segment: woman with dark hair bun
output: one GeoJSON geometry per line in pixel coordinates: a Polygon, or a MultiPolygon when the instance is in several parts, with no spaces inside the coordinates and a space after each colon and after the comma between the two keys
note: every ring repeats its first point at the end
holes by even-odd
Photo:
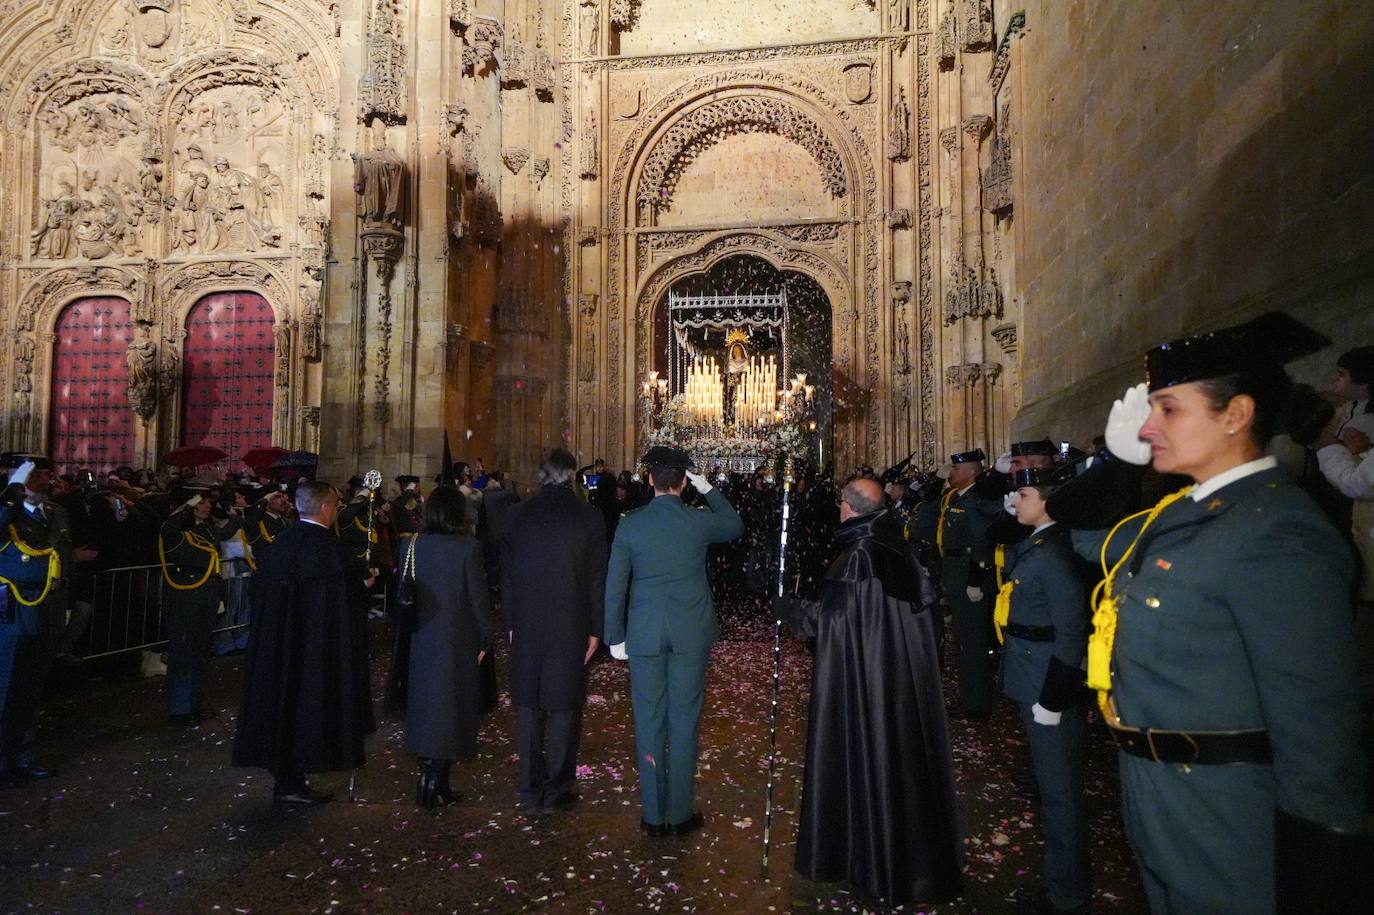
{"type": "Polygon", "coordinates": [[[1326,346],[1326,340],[1287,315],[1271,312],[1248,323],[1158,346],[1146,353],[1146,380],[1115,403],[1106,427],[1107,465],[1124,462],[1191,479],[1191,485],[1103,531],[1074,519],[1074,481],[1049,497],[1048,513],[1070,527],[1079,554],[1101,564],[1105,578],[1094,593],[1094,631],[1087,646],[1087,681],[1119,746],[1124,827],[1137,859],[1153,913],[1253,913],[1361,910],[1368,839],[1362,837],[1365,791],[1350,594],[1352,553],[1313,501],[1262,450],[1277,427],[1290,384],[1282,364],[1326,346]]]}
{"type": "Polygon", "coordinates": [[[449,785],[452,761],[475,756],[480,708],[479,664],[490,646],[493,631],[487,582],[480,543],[466,532],[466,497],[454,486],[441,484],[429,496],[424,507],[425,528],[413,537],[402,556],[401,570],[408,570],[413,560],[417,628],[411,637],[406,737],[406,748],[418,755],[417,805],[428,808],[457,803],[462,796],[449,785]]]}

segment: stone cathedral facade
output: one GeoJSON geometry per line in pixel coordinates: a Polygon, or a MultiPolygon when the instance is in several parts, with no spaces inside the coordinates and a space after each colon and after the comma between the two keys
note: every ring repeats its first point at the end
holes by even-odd
{"type": "MultiPolygon", "coordinates": [[[[0,226],[0,400],[5,448],[47,451],[69,466],[150,465],[174,446],[207,442],[232,453],[267,444],[320,452],[327,478],[377,466],[388,472],[436,473],[447,429],[454,455],[513,469],[528,481],[542,449],[563,441],[582,457],[628,467],[644,434],[637,393],[656,356],[655,313],[671,286],[745,255],[814,280],[829,302],[835,402],[833,453],[840,469],[915,453],[930,468],[950,449],[1002,449],[1022,398],[1027,290],[1035,295],[1025,251],[1047,259],[1063,225],[1041,212],[1045,233],[1024,237],[1025,111],[1035,112],[1036,162],[1051,174],[1052,114],[1026,72],[1028,37],[1045,21],[1042,72],[1064,56],[1055,36],[1072,25],[1057,4],[976,0],[590,0],[0,0],[0,226]]],[[[1060,363],[1036,365],[1036,390],[1047,396],[1127,358],[1117,351],[1065,374],[1060,363]]],[[[1082,302],[1046,301],[1037,333],[1054,340],[1082,302]]]]}

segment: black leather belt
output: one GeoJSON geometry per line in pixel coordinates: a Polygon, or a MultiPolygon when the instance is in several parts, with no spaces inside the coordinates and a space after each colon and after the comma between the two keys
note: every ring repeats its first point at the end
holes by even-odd
{"type": "Polygon", "coordinates": [[[1037,642],[1052,642],[1055,637],[1055,630],[1053,626],[1037,626],[1008,623],[1002,628],[1006,634],[1023,640],[1037,642]]]}
{"type": "Polygon", "coordinates": [[[1253,763],[1266,764],[1272,762],[1272,749],[1266,729],[1252,729],[1229,731],[1184,731],[1130,727],[1123,724],[1116,712],[1114,701],[1110,701],[1104,717],[1120,747],[1126,753],[1157,762],[1190,765],[1219,765],[1253,763]]]}

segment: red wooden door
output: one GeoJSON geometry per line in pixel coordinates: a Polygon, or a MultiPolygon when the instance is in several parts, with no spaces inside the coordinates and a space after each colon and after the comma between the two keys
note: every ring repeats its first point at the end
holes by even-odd
{"type": "Polygon", "coordinates": [[[229,453],[232,467],[242,467],[238,459],[253,447],[271,445],[272,429],[274,349],[274,316],[269,302],[253,292],[215,293],[200,300],[188,314],[183,364],[182,445],[211,445],[229,453]]]}
{"type": "Polygon", "coordinates": [[[134,416],[127,400],[127,349],[134,335],[129,302],[120,298],[91,297],[75,300],[60,313],[55,328],[50,410],[51,456],[59,472],[90,469],[99,475],[132,461],[134,446],[134,416]]]}

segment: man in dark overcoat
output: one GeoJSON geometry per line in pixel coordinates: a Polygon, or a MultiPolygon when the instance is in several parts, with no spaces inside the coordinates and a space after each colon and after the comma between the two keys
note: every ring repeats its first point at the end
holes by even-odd
{"type": "Polygon", "coordinates": [[[586,689],[586,665],[597,650],[603,630],[605,577],[608,554],[602,512],[582,501],[571,487],[576,473],[576,460],[566,450],[556,449],[540,464],[540,490],[531,500],[511,506],[503,522],[500,537],[501,598],[511,636],[510,679],[512,698],[517,708],[517,746],[520,758],[519,795],[522,806],[547,810],[564,809],[576,802],[576,761],[586,689]]]}
{"type": "Polygon", "coordinates": [[[776,600],[778,615],[816,643],[795,868],[812,881],[846,880],[887,905],[944,902],[961,893],[959,832],[951,751],[932,620],[938,609],[937,592],[923,569],[911,562],[898,522],[884,507],[882,490],[876,480],[859,478],[843,488],[836,542],[841,552],[826,573],[818,602],[785,596],[776,600]]]}
{"type": "Polygon", "coordinates": [[[365,588],[377,572],[362,567],[331,529],[339,510],[339,494],[325,482],[303,482],[295,497],[301,522],[284,530],[255,574],[255,600],[233,763],[237,766],[266,768],[275,776],[274,802],[283,805],[313,805],[329,800],[331,795],[310,789],[304,773],[352,769],[364,764],[364,737],[375,729],[369,693],[365,588]]]}

